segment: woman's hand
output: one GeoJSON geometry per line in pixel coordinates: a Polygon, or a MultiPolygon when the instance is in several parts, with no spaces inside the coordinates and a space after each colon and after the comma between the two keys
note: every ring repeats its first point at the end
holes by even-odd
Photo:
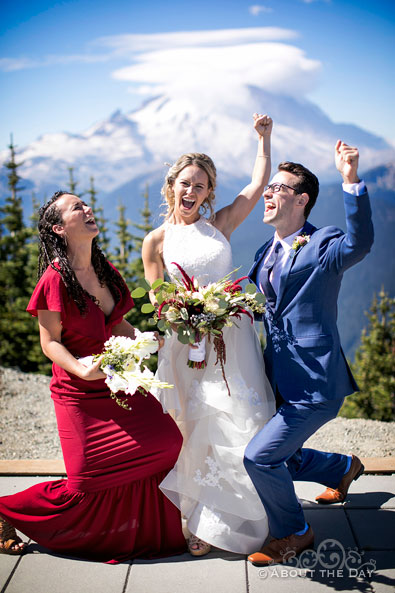
{"type": "Polygon", "coordinates": [[[99,358],[97,361],[88,366],[83,365],[85,364],[80,363],[81,371],[78,376],[82,379],[88,381],[92,381],[102,379],[106,377],[106,374],[100,370],[100,365],[103,358],[99,358]]]}
{"type": "Polygon", "coordinates": [[[258,134],[263,137],[267,137],[271,135],[273,124],[272,118],[265,114],[265,115],[254,113],[253,117],[254,119],[254,127],[258,134]]]}
{"type": "Polygon", "coordinates": [[[158,351],[164,346],[165,340],[163,336],[157,331],[154,332],[155,337],[157,340],[159,345],[158,347],[158,351]]]}

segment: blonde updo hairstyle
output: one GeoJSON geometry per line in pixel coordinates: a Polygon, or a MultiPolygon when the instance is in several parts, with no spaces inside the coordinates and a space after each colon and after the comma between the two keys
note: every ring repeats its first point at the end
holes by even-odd
{"type": "Polygon", "coordinates": [[[167,210],[164,216],[166,220],[170,219],[174,211],[175,199],[173,187],[176,179],[182,170],[187,167],[193,165],[197,166],[207,174],[210,192],[208,196],[201,205],[202,213],[200,214],[205,215],[208,210],[209,214],[209,219],[212,223],[215,217],[214,207],[216,180],[216,168],[211,158],[205,154],[201,153],[189,153],[180,156],[174,164],[170,167],[165,179],[161,192],[165,199],[165,203],[167,210]]]}

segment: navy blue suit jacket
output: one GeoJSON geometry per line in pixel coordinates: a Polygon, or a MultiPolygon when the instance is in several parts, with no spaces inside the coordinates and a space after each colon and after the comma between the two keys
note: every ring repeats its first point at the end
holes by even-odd
{"type": "MultiPolygon", "coordinates": [[[[267,337],[265,356],[266,371],[274,391],[278,389],[285,402],[319,402],[346,396],[358,389],[342,350],[337,327],[337,301],[343,274],[346,270],[360,261],[370,250],[374,237],[368,193],[356,196],[344,192],[347,233],[335,227],[329,226],[318,229],[306,221],[302,233],[310,236],[310,241],[295,251],[291,250],[289,259],[282,270],[278,295],[274,309],[267,302],[264,319],[267,337]]],[[[257,272],[261,261],[265,258],[272,243],[273,238],[257,250],[254,263],[248,276],[258,287],[257,272]]]]}

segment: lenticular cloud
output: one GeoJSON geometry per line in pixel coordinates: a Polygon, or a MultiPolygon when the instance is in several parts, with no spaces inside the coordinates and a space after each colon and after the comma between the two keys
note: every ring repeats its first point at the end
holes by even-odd
{"type": "Polygon", "coordinates": [[[149,35],[127,35],[102,38],[99,43],[106,46],[119,56],[130,59],[131,64],[114,71],[113,78],[140,85],[141,94],[193,97],[200,96],[220,100],[229,99],[229,95],[236,97],[238,92],[250,85],[276,93],[300,97],[306,95],[315,87],[321,67],[320,62],[308,58],[301,49],[283,41],[295,38],[297,34],[289,29],[268,28],[172,33],[149,35]]]}

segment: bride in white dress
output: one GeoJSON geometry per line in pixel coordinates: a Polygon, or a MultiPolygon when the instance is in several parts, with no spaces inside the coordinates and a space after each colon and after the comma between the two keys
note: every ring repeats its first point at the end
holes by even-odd
{"type": "MultiPolygon", "coordinates": [[[[236,327],[223,328],[226,351],[225,371],[231,397],[224,381],[220,365],[215,365],[216,357],[212,343],[206,342],[206,368],[192,369],[188,367],[188,346],[181,344],[174,333],[159,352],[158,377],[174,385],[174,389],[159,390],[156,394],[163,406],[175,419],[184,437],[183,447],[176,465],[159,486],[166,495],[181,511],[191,535],[188,542],[191,555],[202,555],[210,551],[210,544],[237,553],[248,554],[261,547],[268,534],[267,518],[261,501],[243,465],[244,450],[251,439],[275,412],[274,396],[265,374],[263,358],[256,332],[248,316],[243,316],[236,327]]],[[[178,268],[171,262],[176,262],[202,285],[218,280],[234,269],[229,239],[232,232],[246,218],[260,198],[270,175],[270,141],[272,122],[270,116],[254,114],[254,126],[259,136],[257,157],[251,181],[232,202],[214,215],[213,206],[216,172],[213,162],[204,154],[184,154],[169,170],[163,189],[168,209],[165,223],[150,233],[144,240],[142,253],[146,277],[150,282],[163,277],[165,269],[171,277],[179,277],[178,268]],[[210,220],[201,215],[202,209],[211,213],[210,220]]],[[[155,294],[150,298],[155,303],[155,294]]]]}

